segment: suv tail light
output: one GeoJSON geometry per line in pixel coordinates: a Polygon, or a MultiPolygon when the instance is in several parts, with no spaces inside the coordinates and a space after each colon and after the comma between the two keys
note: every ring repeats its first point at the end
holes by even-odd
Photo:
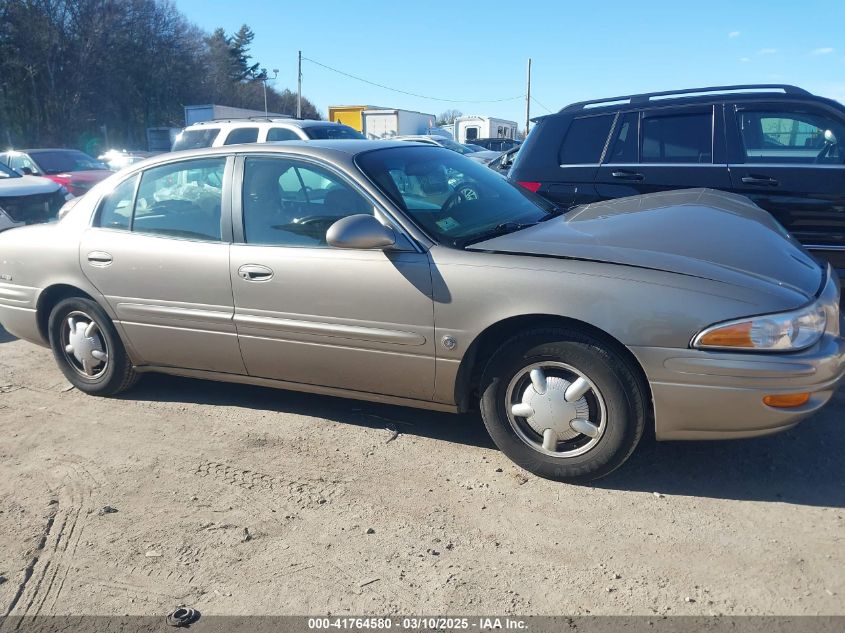
{"type": "Polygon", "coordinates": [[[525,181],[517,181],[519,185],[523,187],[532,192],[536,193],[541,186],[541,182],[525,181]]]}

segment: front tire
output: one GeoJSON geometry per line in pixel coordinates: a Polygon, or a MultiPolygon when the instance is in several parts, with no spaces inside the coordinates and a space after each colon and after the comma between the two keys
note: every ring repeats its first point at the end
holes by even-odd
{"type": "Polygon", "coordinates": [[[627,460],[640,440],[647,416],[643,386],[624,357],[604,341],[581,332],[559,329],[529,331],[510,339],[491,358],[482,377],[481,413],[487,430],[498,447],[517,464],[538,476],[559,481],[580,482],[592,480],[607,475],[627,460]]]}
{"type": "Polygon", "coordinates": [[[98,304],[91,300],[79,297],[73,297],[60,301],[50,313],[48,324],[50,346],[59,367],[67,379],[79,390],[92,395],[105,396],[115,395],[131,387],[137,381],[137,375],[111,320],[98,304]]]}

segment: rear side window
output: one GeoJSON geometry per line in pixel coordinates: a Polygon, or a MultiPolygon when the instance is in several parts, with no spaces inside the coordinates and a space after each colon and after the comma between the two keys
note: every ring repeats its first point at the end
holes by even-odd
{"type": "Polygon", "coordinates": [[[644,117],[642,123],[642,135],[641,162],[692,163],[712,163],[712,114],[707,111],[694,113],[644,117]]]}
{"type": "Polygon", "coordinates": [[[202,128],[193,130],[185,130],[178,135],[172,147],[172,151],[176,151],[211,147],[221,129],[217,128],[202,128]]]}
{"type": "Polygon", "coordinates": [[[367,138],[364,135],[350,127],[343,125],[317,125],[304,128],[304,132],[310,139],[315,140],[329,139],[330,140],[363,139],[367,138]]]}
{"type": "Polygon", "coordinates": [[[571,122],[563,141],[559,155],[560,165],[591,164],[598,164],[608,136],[613,119],[613,114],[578,118],[571,122]]]}
{"type": "Polygon", "coordinates": [[[284,128],[272,128],[268,131],[267,138],[267,142],[296,140],[300,140],[300,137],[292,130],[284,128]]]}
{"type": "Polygon", "coordinates": [[[142,175],[134,207],[133,231],[181,238],[220,241],[221,237],[221,209],[223,176],[226,158],[222,157],[194,160],[162,165],[148,169],[142,175]]]}
{"type": "Polygon", "coordinates": [[[226,138],[224,145],[240,144],[245,143],[253,143],[257,142],[259,129],[256,127],[252,128],[238,128],[231,131],[226,138]]]}
{"type": "Polygon", "coordinates": [[[618,164],[631,163],[637,162],[638,122],[638,112],[629,112],[622,115],[617,126],[613,140],[604,163],[618,164]]]}
{"type": "Polygon", "coordinates": [[[129,230],[134,196],[138,177],[137,175],[118,185],[102,202],[96,225],[103,228],[129,230]]]}

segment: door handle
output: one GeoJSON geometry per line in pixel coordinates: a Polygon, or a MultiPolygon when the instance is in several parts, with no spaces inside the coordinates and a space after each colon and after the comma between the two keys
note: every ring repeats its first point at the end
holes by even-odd
{"type": "Polygon", "coordinates": [[[775,179],[770,177],[749,175],[741,178],[743,183],[748,184],[759,186],[770,186],[774,187],[778,186],[779,182],[775,179]]]}
{"type": "Polygon", "coordinates": [[[627,171],[614,171],[610,174],[614,178],[627,180],[634,181],[640,181],[644,180],[644,175],[640,173],[633,172],[627,171]]]}
{"type": "Polygon", "coordinates": [[[274,271],[266,266],[251,264],[239,266],[238,273],[239,277],[247,281],[269,281],[274,275],[274,271]]]}
{"type": "Polygon", "coordinates": [[[110,253],[103,251],[93,251],[88,253],[87,259],[92,266],[104,267],[108,266],[112,263],[113,259],[110,253]]]}

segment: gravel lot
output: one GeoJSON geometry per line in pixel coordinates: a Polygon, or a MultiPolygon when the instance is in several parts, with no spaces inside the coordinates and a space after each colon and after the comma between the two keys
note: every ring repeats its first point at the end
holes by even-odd
{"type": "Polygon", "coordinates": [[[456,416],[266,389],[149,375],[121,399],[97,399],[69,389],[48,351],[17,340],[0,330],[0,582],[0,611],[15,614],[165,614],[181,602],[209,614],[816,614],[845,614],[845,391],[822,413],[787,434],[750,441],[658,444],[647,438],[627,465],[593,487],[551,483],[521,472],[492,446],[477,415],[456,416]]]}

